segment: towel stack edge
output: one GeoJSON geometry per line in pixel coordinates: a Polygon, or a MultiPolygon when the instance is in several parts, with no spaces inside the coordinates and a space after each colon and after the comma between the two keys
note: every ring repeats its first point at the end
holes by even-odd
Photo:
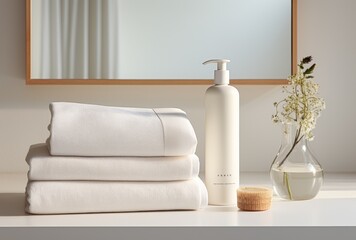
{"type": "Polygon", "coordinates": [[[107,212],[153,211],[158,210],[194,210],[205,207],[208,203],[206,187],[199,177],[199,157],[195,154],[197,143],[197,139],[193,128],[184,111],[174,108],[157,108],[153,109],[112,107],[74,103],[57,102],[50,104],[51,120],[49,127],[50,136],[45,143],[32,145],[26,157],[26,161],[29,166],[28,177],[28,183],[26,187],[26,212],[33,214],[53,214],[107,212]]]}
{"type": "Polygon", "coordinates": [[[146,108],[111,107],[86,104],[57,102],[50,104],[51,113],[50,136],[48,142],[51,155],[74,156],[139,156],[143,157],[164,156],[183,156],[195,153],[197,145],[197,139],[193,128],[185,112],[176,108],[156,108],[152,109],[146,108]]]}
{"type": "Polygon", "coordinates": [[[29,180],[45,181],[62,180],[66,181],[77,180],[117,181],[175,181],[188,180],[197,177],[199,173],[199,159],[197,155],[193,154],[185,156],[169,157],[94,157],[62,156],[53,156],[49,154],[46,144],[35,144],[31,146],[25,160],[29,166],[28,177],[29,180]]]}
{"type": "Polygon", "coordinates": [[[108,182],[108,183],[96,181],[31,181],[28,185],[28,192],[26,206],[26,211],[33,214],[52,214],[75,213],[114,212],[152,211],[163,210],[195,210],[207,206],[207,195],[200,179],[197,177],[191,180],[183,181],[161,182],[108,182]]]}

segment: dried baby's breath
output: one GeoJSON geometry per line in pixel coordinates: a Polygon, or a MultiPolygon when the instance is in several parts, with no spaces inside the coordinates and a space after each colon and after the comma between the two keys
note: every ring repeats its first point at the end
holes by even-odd
{"type": "Polygon", "coordinates": [[[298,135],[296,140],[300,139],[304,137],[308,140],[313,140],[314,137],[312,131],[315,127],[317,118],[319,117],[322,110],[325,109],[325,103],[323,99],[318,96],[319,85],[313,81],[313,77],[312,74],[316,65],[315,63],[308,67],[306,65],[311,64],[312,60],[311,55],[302,59],[298,67],[297,73],[288,77],[289,84],[287,86],[283,86],[283,92],[288,94],[285,98],[278,102],[275,102],[274,105],[276,110],[274,115],[272,115],[272,121],[275,123],[296,123],[298,127],[298,135]]]}

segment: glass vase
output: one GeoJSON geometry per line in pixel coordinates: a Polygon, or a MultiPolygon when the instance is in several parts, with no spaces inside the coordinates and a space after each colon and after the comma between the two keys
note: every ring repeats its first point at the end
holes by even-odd
{"type": "Polygon", "coordinates": [[[299,126],[294,123],[286,123],[282,125],[282,134],[283,139],[279,150],[270,168],[270,175],[274,190],[281,198],[292,200],[306,200],[314,198],[321,188],[323,181],[323,169],[315,157],[310,151],[307,140],[300,133],[299,126]]]}

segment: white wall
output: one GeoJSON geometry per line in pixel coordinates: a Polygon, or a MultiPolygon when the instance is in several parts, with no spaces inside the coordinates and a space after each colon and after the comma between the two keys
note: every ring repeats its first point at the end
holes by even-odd
{"type": "MultiPolygon", "coordinates": [[[[29,86],[25,85],[25,0],[0,0],[0,172],[23,172],[28,169],[24,159],[30,144],[44,141],[48,134],[46,128],[49,121],[48,103],[52,101],[73,101],[122,106],[153,107],[179,107],[187,112],[195,128],[199,140],[198,155],[204,160],[204,92],[207,86],[29,86]]],[[[355,125],[356,111],[354,104],[356,100],[356,74],[354,73],[356,65],[356,32],[353,25],[356,21],[356,0],[299,0],[299,56],[313,55],[318,65],[315,76],[321,85],[321,93],[326,98],[327,108],[318,122],[315,141],[312,145],[326,171],[356,171],[356,129],[355,125]]],[[[281,97],[280,88],[272,86],[238,86],[241,97],[241,170],[246,171],[267,171],[279,145],[280,137],[280,129],[271,123],[270,118],[273,111],[272,103],[281,97]]]]}
{"type": "Polygon", "coordinates": [[[355,29],[356,17],[355,13],[356,7],[356,1],[352,0],[299,0],[299,36],[298,40],[299,48],[299,56],[312,54],[318,64],[315,75],[322,88],[321,93],[326,99],[327,108],[320,119],[316,131],[317,137],[314,145],[314,149],[320,156],[320,160],[326,169],[342,171],[356,171],[356,129],[355,125],[356,111],[355,102],[356,104],[356,76],[355,72],[356,68],[356,27],[355,29]]]}

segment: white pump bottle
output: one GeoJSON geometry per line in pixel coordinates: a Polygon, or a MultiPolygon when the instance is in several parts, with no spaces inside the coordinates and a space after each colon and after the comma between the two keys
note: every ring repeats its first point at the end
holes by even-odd
{"type": "Polygon", "coordinates": [[[236,88],[229,85],[229,71],[225,69],[229,60],[219,59],[214,59],[205,62],[202,64],[217,63],[217,69],[214,73],[214,80],[215,84],[207,89],[205,97],[205,131],[206,135],[205,148],[205,180],[208,191],[209,198],[209,204],[216,205],[232,205],[237,204],[237,199],[236,190],[239,185],[239,94],[236,88]]]}

